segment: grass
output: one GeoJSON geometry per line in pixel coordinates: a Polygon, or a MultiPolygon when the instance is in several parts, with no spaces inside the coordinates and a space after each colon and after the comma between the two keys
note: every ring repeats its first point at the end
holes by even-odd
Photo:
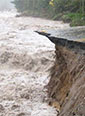
{"type": "Polygon", "coordinates": [[[62,18],[64,21],[64,22],[68,22],[69,21],[71,26],[84,26],[85,24],[85,15],[80,13],[70,13],[63,15],[62,18]]]}

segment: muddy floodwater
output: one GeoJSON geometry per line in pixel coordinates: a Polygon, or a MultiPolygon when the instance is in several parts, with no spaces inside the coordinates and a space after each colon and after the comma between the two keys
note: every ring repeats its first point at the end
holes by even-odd
{"type": "Polygon", "coordinates": [[[46,20],[37,18],[27,17],[20,17],[18,18],[14,16],[16,16],[16,12],[11,12],[3,11],[5,12],[0,12],[0,116],[56,116],[57,112],[56,109],[48,105],[48,102],[47,91],[45,87],[47,84],[49,80],[49,72],[54,62],[55,52],[54,54],[55,48],[55,47],[47,38],[37,34],[37,33],[33,32],[41,28],[65,28],[69,26],[68,24],[64,24],[61,22],[46,20]]]}

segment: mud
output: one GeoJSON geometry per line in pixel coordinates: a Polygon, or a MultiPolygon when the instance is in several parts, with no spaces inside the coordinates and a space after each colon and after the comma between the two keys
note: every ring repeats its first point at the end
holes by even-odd
{"type": "MultiPolygon", "coordinates": [[[[48,84],[48,90],[49,96],[51,99],[51,105],[55,104],[53,103],[58,103],[58,105],[56,105],[57,109],[60,105],[59,114],[59,116],[85,116],[85,112],[84,111],[85,107],[84,103],[85,105],[85,50],[80,47],[79,49],[77,44],[77,47],[75,42],[75,47],[69,47],[69,45],[68,43],[63,46],[61,41],[60,43],[56,44],[56,56],[55,60],[54,65],[51,71],[51,78],[48,84]]],[[[83,42],[82,47],[85,46],[83,42]]],[[[72,45],[73,41],[72,44],[70,41],[70,45],[72,45]]],[[[62,42],[62,39],[61,40],[62,42]]],[[[80,44],[81,46],[81,43],[80,44]]]]}

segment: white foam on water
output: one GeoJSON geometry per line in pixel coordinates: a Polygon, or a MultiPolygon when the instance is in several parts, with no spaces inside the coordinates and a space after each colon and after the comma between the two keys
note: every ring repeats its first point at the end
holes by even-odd
{"type": "Polygon", "coordinates": [[[46,37],[39,35],[33,31],[42,28],[51,28],[55,27],[61,28],[67,25],[60,22],[52,21],[38,18],[28,17],[20,17],[18,18],[14,16],[16,16],[16,12],[12,11],[3,11],[5,12],[0,12],[0,115],[7,116],[56,116],[57,113],[55,108],[49,106],[47,102],[46,101],[48,98],[47,94],[47,90],[44,88],[47,84],[49,80],[48,76],[49,74],[49,70],[52,66],[54,62],[55,52],[54,54],[55,48],[55,47],[46,37]]]}

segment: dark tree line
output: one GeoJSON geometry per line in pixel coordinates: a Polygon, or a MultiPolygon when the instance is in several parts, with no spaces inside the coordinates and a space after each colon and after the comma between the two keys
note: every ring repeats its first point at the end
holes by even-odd
{"type": "Polygon", "coordinates": [[[27,15],[38,16],[47,18],[58,19],[62,18],[63,19],[67,19],[65,20],[69,19],[72,20],[76,19],[77,20],[78,18],[83,19],[85,16],[85,0],[14,0],[15,7],[17,8],[18,12],[21,12],[27,15]]]}

